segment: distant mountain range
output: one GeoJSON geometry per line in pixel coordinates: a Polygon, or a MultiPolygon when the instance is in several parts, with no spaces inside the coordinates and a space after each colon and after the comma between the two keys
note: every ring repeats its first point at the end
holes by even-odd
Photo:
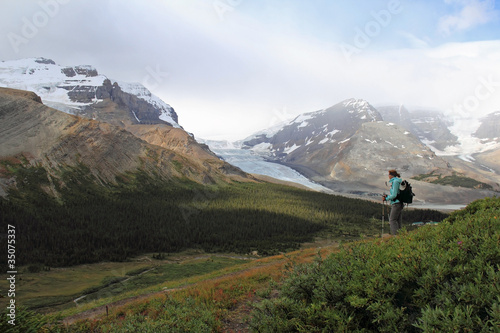
{"type": "MultiPolygon", "coordinates": [[[[348,99],[326,109],[304,113],[281,126],[259,132],[230,146],[252,151],[259,158],[293,168],[313,181],[337,192],[373,196],[379,195],[383,191],[388,169],[396,168],[407,178],[419,183],[419,200],[430,202],[464,202],[500,191],[500,129],[500,112],[495,112],[480,120],[474,131],[465,136],[457,128],[458,124],[437,111],[420,108],[409,110],[402,105],[373,107],[369,102],[359,99],[348,99]],[[442,184],[467,185],[459,190],[442,184]]],[[[0,150],[0,156],[4,156],[29,152],[39,160],[48,159],[53,163],[70,158],[72,163],[87,161],[97,174],[111,180],[116,174],[137,166],[138,161],[146,157],[143,149],[151,151],[163,150],[153,154],[159,158],[157,167],[163,163],[163,155],[171,165],[159,173],[186,177],[202,183],[212,183],[233,177],[252,178],[245,172],[223,161],[204,144],[199,143],[179,125],[177,114],[171,106],[152,94],[142,84],[117,82],[101,74],[91,66],[60,66],[50,59],[34,58],[0,63],[0,86],[31,91],[37,94],[43,103],[66,113],[88,119],[67,118],[44,106],[33,105],[35,97],[30,95],[30,102],[25,115],[15,119],[18,123],[23,119],[51,142],[38,140],[43,148],[34,154],[20,143],[38,135],[24,127],[2,120],[4,130],[2,141],[10,142],[10,148],[0,150]],[[68,147],[61,156],[54,153],[61,142],[52,141],[63,136],[68,147]],[[71,123],[86,124],[67,132],[67,127],[53,124],[71,123]],[[36,117],[36,109],[52,115],[48,119],[36,117]],[[126,144],[116,141],[117,136],[131,141],[126,144]],[[82,154],[89,151],[100,152],[105,155],[82,154]],[[121,160],[120,153],[130,157],[128,161],[121,160]],[[152,147],[140,148],[145,142],[152,147]],[[136,143],[134,138],[144,140],[136,143]],[[82,128],[93,128],[90,132],[82,128]]],[[[2,99],[6,102],[22,93],[4,90],[2,99]]],[[[206,142],[223,155],[217,142],[206,142]]],[[[250,168],[246,172],[259,172],[250,168]]]]}
{"type": "Polygon", "coordinates": [[[461,189],[461,194],[456,194],[456,189],[444,188],[435,184],[467,185],[478,190],[500,190],[500,162],[493,162],[499,150],[498,112],[493,113],[483,120],[478,128],[466,141],[452,132],[454,124],[441,113],[422,109],[410,112],[403,106],[384,106],[376,108],[364,100],[348,99],[329,108],[313,112],[304,113],[280,127],[275,127],[271,130],[263,130],[235,144],[250,150],[270,161],[279,162],[298,170],[312,180],[337,191],[377,196],[384,189],[382,185],[387,179],[387,170],[395,168],[400,171],[405,178],[414,178],[414,182],[419,182],[421,201],[442,201],[454,202],[465,201],[478,194],[473,190],[461,189]],[[471,150],[471,143],[477,153],[464,155],[459,153],[471,150]]]}

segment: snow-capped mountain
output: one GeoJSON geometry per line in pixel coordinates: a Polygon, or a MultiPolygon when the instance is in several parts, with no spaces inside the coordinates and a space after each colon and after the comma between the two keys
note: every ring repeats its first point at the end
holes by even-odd
{"type": "MultiPolygon", "coordinates": [[[[226,159],[239,158],[235,152],[240,147],[252,152],[246,156],[241,168],[247,172],[258,172],[256,165],[247,156],[252,156],[270,162],[280,163],[296,170],[310,179],[337,192],[374,196],[385,189],[380,187],[387,179],[386,171],[393,168],[400,171],[406,179],[416,176],[431,174],[438,178],[459,175],[490,184],[494,188],[498,188],[499,179],[492,161],[495,154],[484,155],[480,163],[473,163],[472,158],[467,159],[450,156],[450,148],[459,149],[468,148],[452,130],[456,124],[439,113],[423,109],[417,109],[410,112],[403,106],[375,108],[366,101],[358,99],[350,99],[320,111],[304,113],[277,128],[261,131],[243,140],[230,144],[207,142],[210,147],[226,159]]],[[[461,189],[459,195],[454,187],[443,187],[429,182],[433,179],[423,177],[427,181],[419,183],[420,197],[416,200],[442,202],[464,202],[482,195],[473,189],[461,189]],[[443,194],[448,198],[443,200],[443,194]]],[[[476,135],[488,135],[490,141],[496,141],[490,137],[495,130],[484,125],[476,135]]],[[[486,148],[485,139],[473,138],[477,141],[483,140],[481,150],[486,148]]]]}
{"type": "Polygon", "coordinates": [[[418,138],[422,142],[438,153],[445,150],[448,146],[454,146],[459,144],[457,135],[451,134],[450,127],[454,124],[449,120],[440,112],[436,110],[428,110],[420,108],[410,111],[403,105],[397,106],[381,106],[377,108],[385,121],[396,123],[409,131],[418,138]]]}
{"type": "MultiPolygon", "coordinates": [[[[201,176],[201,182],[211,183],[220,178],[220,174],[230,174],[245,175],[242,171],[223,161],[204,145],[200,145],[191,133],[187,133],[178,123],[178,116],[172,107],[153,94],[140,83],[114,82],[104,75],[100,74],[91,66],[60,66],[50,59],[40,58],[26,59],[0,62],[0,85],[12,89],[20,89],[24,92],[29,91],[36,93],[45,105],[69,114],[116,126],[125,130],[136,137],[150,144],[164,148],[181,156],[180,163],[187,166],[185,177],[196,179],[201,176]]],[[[103,141],[95,141],[93,145],[95,149],[108,149],[99,146],[103,141]]]]}
{"type": "Polygon", "coordinates": [[[270,158],[284,163],[308,165],[317,172],[324,174],[330,172],[330,163],[343,149],[362,123],[367,122],[381,121],[382,117],[369,103],[363,100],[349,99],[329,108],[300,115],[270,135],[266,134],[258,134],[243,140],[243,148],[251,149],[270,158]]]}
{"type": "Polygon", "coordinates": [[[35,92],[46,105],[68,113],[113,123],[117,125],[121,122],[133,124],[143,124],[162,123],[179,128],[177,115],[172,107],[164,102],[139,83],[116,82],[101,74],[94,68],[88,65],[72,66],[59,66],[53,60],[42,58],[30,58],[18,60],[0,62],[0,86],[35,92]],[[106,101],[110,100],[125,109],[119,110],[106,101]]]}

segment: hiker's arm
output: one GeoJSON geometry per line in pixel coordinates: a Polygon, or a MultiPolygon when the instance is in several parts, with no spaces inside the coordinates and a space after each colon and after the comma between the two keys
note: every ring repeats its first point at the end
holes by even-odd
{"type": "Polygon", "coordinates": [[[398,193],[398,189],[399,185],[398,182],[394,181],[393,183],[392,181],[392,186],[390,190],[390,193],[386,198],[387,201],[393,201],[396,197],[398,193]]]}

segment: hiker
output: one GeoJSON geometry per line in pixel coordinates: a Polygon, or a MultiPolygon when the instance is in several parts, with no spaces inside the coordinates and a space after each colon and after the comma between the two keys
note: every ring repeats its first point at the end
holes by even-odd
{"type": "Polygon", "coordinates": [[[389,195],[383,195],[383,201],[388,201],[391,206],[391,209],[389,219],[390,229],[391,235],[396,235],[398,231],[402,226],[402,216],[403,204],[400,200],[396,198],[398,196],[400,187],[402,180],[399,173],[394,169],[388,171],[389,175],[389,183],[391,186],[389,195]]]}

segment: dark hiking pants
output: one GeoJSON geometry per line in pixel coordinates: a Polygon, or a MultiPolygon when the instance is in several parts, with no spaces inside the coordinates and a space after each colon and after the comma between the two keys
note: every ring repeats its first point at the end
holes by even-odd
{"type": "Polygon", "coordinates": [[[399,202],[398,203],[392,204],[389,219],[390,229],[391,235],[396,235],[399,229],[401,229],[402,225],[402,217],[403,203],[399,202]]]}

